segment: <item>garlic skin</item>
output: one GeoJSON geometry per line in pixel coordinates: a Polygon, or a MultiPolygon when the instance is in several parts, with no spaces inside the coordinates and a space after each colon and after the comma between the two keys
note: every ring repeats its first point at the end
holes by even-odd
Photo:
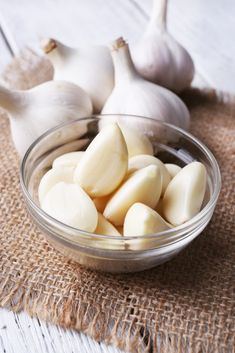
{"type": "Polygon", "coordinates": [[[169,224],[155,211],[149,207],[144,204],[140,203],[136,203],[131,206],[126,215],[124,223],[124,236],[138,236],[143,235],[152,234],[164,231],[171,228],[169,224]]]}
{"type": "Polygon", "coordinates": [[[42,44],[43,49],[49,59],[54,67],[54,79],[59,80],[65,80],[76,84],[84,89],[89,95],[92,101],[94,112],[99,113],[113,88],[114,82],[114,72],[111,57],[108,48],[99,45],[75,49],[67,46],[54,39],[45,39],[42,44]]]}
{"type": "Polygon", "coordinates": [[[115,226],[119,226],[123,225],[124,219],[126,214],[128,210],[133,204],[137,202],[141,202],[151,207],[156,207],[158,201],[160,197],[162,186],[162,179],[161,175],[160,168],[154,165],[151,165],[139,170],[130,176],[120,187],[113,195],[108,202],[103,213],[105,218],[112,222],[115,226]]]}
{"type": "Polygon", "coordinates": [[[184,47],[177,42],[168,32],[166,27],[167,5],[168,0],[153,0],[153,9],[151,18],[145,32],[139,42],[131,48],[131,53],[134,64],[137,70],[145,79],[165,87],[178,93],[190,86],[194,76],[194,64],[191,57],[184,47]]]}
{"type": "Polygon", "coordinates": [[[115,74],[115,84],[112,92],[105,104],[102,110],[102,114],[127,114],[147,117],[163,121],[180,127],[186,130],[188,129],[190,117],[188,109],[180,98],[172,92],[151,82],[144,80],[137,72],[131,58],[129,48],[123,38],[119,38],[113,43],[111,53],[113,59],[115,74]]]}
{"type": "Polygon", "coordinates": [[[126,174],[128,165],[128,153],[126,143],[123,135],[118,125],[114,123],[115,124],[110,124],[103,128],[99,133],[92,141],[86,150],[83,157],[75,170],[74,177],[74,181],[80,185],[91,197],[95,197],[106,196],[115,190],[123,180],[126,174]]]}
{"type": "Polygon", "coordinates": [[[42,134],[49,129],[61,123],[67,122],[77,118],[87,116],[92,113],[92,104],[90,99],[86,92],[75,84],[63,81],[48,81],[29,90],[21,91],[16,91],[10,90],[0,85],[0,106],[8,112],[10,119],[11,131],[13,140],[20,157],[22,157],[30,145],[42,134]]]}
{"type": "Polygon", "coordinates": [[[199,162],[192,162],[181,169],[168,185],[168,186],[164,195],[162,205],[164,218],[170,223],[175,226],[180,225],[191,219],[193,217],[200,211],[204,197],[206,189],[206,183],[207,175],[205,166],[199,162]]]}
{"type": "Polygon", "coordinates": [[[60,221],[72,227],[82,230],[90,232],[94,232],[97,226],[98,220],[98,214],[94,204],[90,198],[79,185],[68,183],[63,182],[59,182],[52,187],[46,195],[41,205],[42,209],[51,216],[60,221]]]}

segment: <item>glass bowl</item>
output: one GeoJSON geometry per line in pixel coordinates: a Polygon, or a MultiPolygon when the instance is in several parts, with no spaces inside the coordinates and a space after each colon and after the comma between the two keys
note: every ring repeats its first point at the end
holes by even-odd
{"type": "Polygon", "coordinates": [[[169,260],[176,255],[201,233],[211,219],[218,197],[221,185],[221,180],[219,168],[215,158],[206,146],[190,134],[174,126],[155,120],[138,116],[122,115],[98,115],[79,119],[58,126],[46,132],[30,146],[21,163],[20,178],[22,190],[28,210],[33,220],[38,226],[52,246],[67,257],[76,261],[80,264],[92,269],[110,272],[135,272],[150,268],[169,260]],[[165,163],[173,163],[183,166],[195,160],[203,163],[207,171],[207,185],[205,197],[201,211],[189,221],[180,226],[160,233],[143,236],[126,237],[114,236],[107,236],[90,233],[68,226],[51,217],[42,210],[39,205],[37,190],[41,178],[51,167],[53,160],[60,155],[71,151],[84,150],[98,133],[101,127],[111,121],[116,121],[131,128],[139,130],[151,140],[154,148],[154,154],[165,163]]]}

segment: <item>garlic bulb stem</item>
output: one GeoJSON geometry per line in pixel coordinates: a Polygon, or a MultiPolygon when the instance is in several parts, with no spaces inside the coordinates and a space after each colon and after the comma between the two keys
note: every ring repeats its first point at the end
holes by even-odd
{"type": "Polygon", "coordinates": [[[165,29],[166,29],[167,11],[168,0],[153,0],[153,6],[152,15],[150,21],[151,25],[153,24],[151,23],[157,24],[160,28],[165,29]]]}
{"type": "Polygon", "coordinates": [[[54,66],[56,66],[58,68],[64,65],[64,60],[68,57],[69,57],[73,50],[69,47],[51,38],[47,39],[45,39],[42,43],[42,47],[45,53],[49,55],[49,57],[52,61],[54,66]]]}
{"type": "Polygon", "coordinates": [[[114,41],[111,45],[111,54],[113,61],[114,66],[115,84],[117,85],[120,83],[124,83],[124,81],[128,81],[136,78],[137,76],[137,72],[133,64],[128,46],[122,37],[121,37],[114,41]]]}

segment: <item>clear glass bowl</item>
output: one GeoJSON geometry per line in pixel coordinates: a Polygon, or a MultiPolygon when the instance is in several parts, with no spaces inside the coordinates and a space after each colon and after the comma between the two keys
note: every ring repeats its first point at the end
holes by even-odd
{"type": "Polygon", "coordinates": [[[218,197],[221,185],[221,178],[218,165],[213,155],[205,145],[191,135],[176,127],[155,120],[142,117],[122,115],[99,115],[80,119],[56,127],[48,131],[36,140],[27,151],[22,161],[20,175],[22,190],[28,210],[33,220],[44,234],[47,240],[58,250],[66,256],[89,268],[109,272],[134,272],[150,268],[169,260],[177,254],[201,233],[211,219],[218,197]],[[85,149],[100,130],[102,124],[115,120],[148,136],[154,147],[155,156],[159,158],[165,163],[173,163],[183,166],[195,160],[203,163],[207,170],[207,187],[202,209],[194,218],[180,226],[160,233],[143,236],[128,237],[106,236],[85,232],[66,225],[49,216],[40,207],[37,192],[40,179],[51,166],[54,159],[60,155],[67,152],[85,149]]]}

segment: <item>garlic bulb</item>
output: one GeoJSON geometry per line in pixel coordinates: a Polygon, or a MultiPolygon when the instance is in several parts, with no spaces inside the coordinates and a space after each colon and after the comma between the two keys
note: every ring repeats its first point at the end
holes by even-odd
{"type": "Polygon", "coordinates": [[[54,78],[56,79],[70,81],[82,87],[89,95],[92,101],[94,110],[96,113],[100,112],[104,104],[111,92],[114,84],[114,77],[112,60],[108,49],[104,46],[92,46],[85,48],[79,48],[77,49],[71,48],[53,39],[48,39],[44,41],[43,48],[54,67],[54,78]]]}
{"type": "Polygon", "coordinates": [[[12,138],[21,158],[32,142],[47,130],[61,123],[92,114],[92,104],[90,99],[86,92],[75,84],[63,81],[48,81],[29,90],[23,91],[12,91],[0,85],[0,106],[8,112],[10,119],[12,138]]]}
{"type": "Polygon", "coordinates": [[[176,92],[180,92],[189,86],[194,76],[194,64],[189,54],[168,32],[166,26],[167,4],[167,0],[153,0],[153,13],[146,30],[141,39],[137,44],[133,46],[131,53],[133,61],[138,72],[146,79],[172,90],[176,92]]]}
{"type": "Polygon", "coordinates": [[[115,74],[115,85],[111,94],[106,102],[102,111],[102,114],[129,114],[143,116],[164,121],[178,126],[184,129],[187,129],[189,125],[189,112],[185,105],[178,96],[165,88],[159,86],[145,80],[139,75],[135,69],[130,55],[129,48],[125,41],[121,38],[118,38],[113,44],[111,52],[114,64],[115,74]]]}

